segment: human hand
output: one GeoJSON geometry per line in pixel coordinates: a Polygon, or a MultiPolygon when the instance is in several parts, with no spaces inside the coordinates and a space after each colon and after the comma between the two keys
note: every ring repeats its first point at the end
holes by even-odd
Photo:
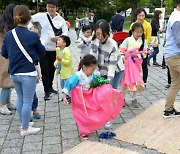
{"type": "Polygon", "coordinates": [[[91,43],[91,40],[87,40],[85,41],[86,43],[87,44],[91,43]]]}
{"type": "Polygon", "coordinates": [[[67,101],[66,94],[63,99],[64,105],[67,105],[65,106],[69,105],[69,102],[67,101]]]}
{"type": "Polygon", "coordinates": [[[131,52],[131,54],[130,52],[131,57],[138,57],[136,53],[131,52]]]}
{"type": "Polygon", "coordinates": [[[59,38],[59,36],[54,36],[56,37],[52,37],[51,40],[53,42],[57,42],[59,38]]]}
{"type": "Polygon", "coordinates": [[[56,56],[56,59],[60,61],[62,61],[62,57],[60,56],[56,56]]]}

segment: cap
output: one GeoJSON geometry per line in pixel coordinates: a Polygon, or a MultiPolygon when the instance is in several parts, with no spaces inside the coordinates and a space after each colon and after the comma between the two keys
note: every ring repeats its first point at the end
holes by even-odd
{"type": "Polygon", "coordinates": [[[47,0],[47,4],[53,4],[57,6],[58,6],[58,1],[56,0],[47,0]]]}

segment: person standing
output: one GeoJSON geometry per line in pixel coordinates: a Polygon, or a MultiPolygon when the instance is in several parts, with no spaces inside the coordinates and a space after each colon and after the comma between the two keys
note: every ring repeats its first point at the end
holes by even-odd
{"type": "MultiPolygon", "coordinates": [[[[135,22],[131,24],[130,29],[131,30],[133,24],[137,22],[141,23],[143,25],[144,31],[145,39],[148,45],[151,43],[151,39],[152,31],[151,24],[145,20],[146,14],[147,14],[145,10],[142,8],[138,8],[136,11],[136,15],[135,15],[137,20],[135,22]]],[[[148,68],[147,64],[148,60],[148,55],[147,57],[143,59],[142,65],[143,75],[143,80],[145,84],[145,88],[146,86],[148,74],[148,68]]]]}
{"type": "MultiPolygon", "coordinates": [[[[46,6],[47,12],[42,13],[38,13],[32,16],[32,18],[31,22],[39,22],[42,28],[41,30],[41,34],[40,39],[42,43],[45,47],[46,51],[46,55],[42,56],[40,59],[40,63],[42,75],[42,80],[44,88],[45,96],[44,95],[44,100],[50,100],[50,95],[53,93],[57,94],[57,91],[53,89],[53,82],[55,69],[54,64],[55,59],[56,61],[56,43],[59,38],[59,35],[64,34],[62,35],[67,35],[68,33],[68,29],[64,19],[56,12],[58,9],[58,1],[56,0],[47,0],[47,4],[46,6]]],[[[29,25],[29,29],[30,27],[32,25],[29,25]]]]}
{"type": "Polygon", "coordinates": [[[180,33],[179,29],[180,25],[180,0],[178,0],[174,3],[176,3],[176,7],[170,16],[167,26],[166,34],[166,38],[165,51],[164,56],[168,67],[169,67],[171,78],[171,85],[169,90],[167,94],[166,100],[165,109],[163,117],[165,118],[169,118],[173,117],[180,116],[180,112],[177,112],[174,107],[174,105],[175,99],[180,89],[180,33]]]}
{"type": "Polygon", "coordinates": [[[116,13],[111,19],[111,23],[110,26],[111,24],[112,33],[116,32],[121,31],[123,30],[124,18],[121,14],[122,14],[122,8],[120,7],[118,7],[116,13]]]}
{"type": "Polygon", "coordinates": [[[151,44],[154,50],[150,56],[148,58],[148,63],[150,66],[150,59],[153,58],[153,65],[156,66],[161,66],[157,63],[156,59],[158,52],[159,54],[159,50],[158,43],[159,45],[158,38],[158,33],[160,28],[160,24],[159,21],[160,20],[162,16],[162,12],[160,10],[156,10],[154,13],[154,16],[152,20],[151,19],[152,33],[152,39],[151,44]]]}
{"type": "Polygon", "coordinates": [[[37,72],[34,66],[38,63],[40,55],[46,54],[45,53],[45,49],[43,45],[41,43],[38,34],[32,32],[27,29],[27,25],[29,24],[31,17],[29,10],[26,6],[22,5],[17,5],[14,9],[13,15],[14,21],[17,25],[17,27],[11,31],[7,32],[4,38],[3,44],[2,47],[2,56],[9,60],[9,72],[11,76],[12,81],[18,97],[17,104],[16,106],[19,118],[21,125],[20,134],[23,136],[27,135],[34,134],[40,131],[40,128],[36,128],[32,127],[33,123],[30,123],[30,118],[33,100],[36,88],[37,76],[37,72]],[[22,45],[29,56],[30,58],[31,56],[32,63],[29,61],[18,44],[18,40],[21,45],[22,45]]]}
{"type": "MultiPolygon", "coordinates": [[[[8,72],[8,68],[9,62],[5,58],[0,55],[0,88],[2,88],[0,95],[0,113],[4,115],[9,115],[13,113],[9,110],[15,109],[14,105],[11,102],[10,104],[11,88],[9,87],[13,87],[12,83],[10,79],[10,76],[8,72]]],[[[13,9],[14,9],[16,5],[12,3],[11,3],[7,5],[3,15],[2,16],[0,20],[0,45],[1,47],[2,43],[5,33],[10,30],[16,27],[13,20],[13,9]]]]}
{"type": "Polygon", "coordinates": [[[90,12],[90,20],[89,21],[92,31],[94,30],[95,24],[97,21],[97,17],[95,16],[95,12],[96,11],[92,10],[90,12]]]}

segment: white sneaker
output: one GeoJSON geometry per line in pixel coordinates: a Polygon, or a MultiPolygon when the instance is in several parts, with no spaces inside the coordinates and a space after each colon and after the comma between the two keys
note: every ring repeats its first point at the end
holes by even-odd
{"type": "Polygon", "coordinates": [[[36,128],[29,126],[27,130],[26,131],[22,129],[21,130],[20,132],[21,136],[24,136],[38,133],[40,130],[40,128],[36,128]]]}
{"type": "MultiPolygon", "coordinates": [[[[31,128],[34,124],[34,122],[29,122],[29,128],[31,125],[31,128]]],[[[22,129],[22,124],[20,128],[22,129]]]]}
{"type": "Polygon", "coordinates": [[[11,110],[16,110],[16,106],[14,104],[10,103],[8,103],[7,106],[8,109],[11,110]]]}
{"type": "Polygon", "coordinates": [[[9,115],[13,113],[8,109],[6,105],[2,105],[4,106],[0,107],[0,113],[4,115],[9,115]]]}
{"type": "Polygon", "coordinates": [[[105,129],[110,129],[110,128],[112,125],[112,121],[108,121],[105,125],[105,127],[104,125],[105,129]]]}

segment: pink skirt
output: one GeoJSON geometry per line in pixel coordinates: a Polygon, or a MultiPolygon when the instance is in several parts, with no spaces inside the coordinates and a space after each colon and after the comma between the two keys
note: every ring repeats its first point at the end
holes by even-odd
{"type": "Polygon", "coordinates": [[[73,115],[77,124],[79,128],[80,134],[85,135],[86,135],[95,131],[100,128],[106,124],[106,122],[110,121],[116,118],[119,114],[123,107],[124,101],[124,100],[123,96],[121,92],[117,90],[112,88],[112,86],[108,84],[105,84],[101,86],[96,88],[92,88],[89,90],[82,90],[82,86],[78,85],[77,87],[72,90],[71,96],[72,102],[72,109],[73,115]]]}

